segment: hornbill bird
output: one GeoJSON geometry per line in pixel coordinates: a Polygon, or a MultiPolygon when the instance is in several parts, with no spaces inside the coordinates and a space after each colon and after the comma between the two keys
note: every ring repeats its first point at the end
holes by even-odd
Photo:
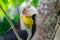
{"type": "MultiPolygon", "coordinates": [[[[36,21],[35,23],[36,17],[38,13],[35,7],[30,4],[30,2],[25,3],[27,2],[23,2],[20,7],[20,14],[21,12],[20,17],[20,28],[22,29],[18,30],[17,31],[19,35],[22,39],[23,40],[31,40],[31,39],[33,36],[36,30],[36,21]],[[26,6],[26,4],[27,4],[27,5],[26,6]]],[[[18,40],[15,35],[13,31],[12,30],[11,28],[9,31],[2,36],[1,35],[0,40],[18,40]]]]}
{"type": "Polygon", "coordinates": [[[25,2],[22,3],[20,7],[20,14],[21,12],[20,17],[20,22],[21,30],[25,30],[28,34],[28,36],[26,40],[31,40],[31,39],[33,36],[36,30],[36,22],[35,21],[38,13],[35,7],[31,5],[32,4],[28,1],[27,3],[25,2]]]}

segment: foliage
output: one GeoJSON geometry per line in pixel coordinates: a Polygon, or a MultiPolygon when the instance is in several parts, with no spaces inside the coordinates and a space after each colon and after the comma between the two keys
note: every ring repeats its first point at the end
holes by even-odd
{"type": "Polygon", "coordinates": [[[32,3],[33,6],[37,7],[38,0],[33,0],[32,3]]]}
{"type": "MultiPolygon", "coordinates": [[[[18,12],[14,13],[15,11],[14,10],[17,9],[17,6],[20,6],[22,2],[26,1],[24,0],[0,0],[0,6],[1,4],[3,8],[10,18],[11,20],[14,24],[15,26],[17,24],[17,20],[18,20],[20,15],[19,14],[18,10],[15,10],[18,12]],[[13,13],[12,11],[13,10],[13,13]]],[[[6,33],[4,32],[7,31],[10,27],[10,26],[4,15],[3,11],[0,9],[0,31],[0,35],[3,35],[1,33],[6,33]],[[2,31],[1,32],[1,30],[2,30],[2,31]],[[4,30],[5,30],[5,31],[4,31],[4,30]]],[[[33,0],[32,3],[33,6],[37,7],[37,4],[38,0],[33,0]]]]}

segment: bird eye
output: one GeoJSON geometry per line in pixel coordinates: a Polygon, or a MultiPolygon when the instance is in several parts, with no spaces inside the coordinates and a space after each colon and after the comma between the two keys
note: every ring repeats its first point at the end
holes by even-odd
{"type": "Polygon", "coordinates": [[[24,10],[25,10],[25,9],[24,8],[24,10]]]}
{"type": "Polygon", "coordinates": [[[30,8],[30,6],[27,7],[30,8]]]}

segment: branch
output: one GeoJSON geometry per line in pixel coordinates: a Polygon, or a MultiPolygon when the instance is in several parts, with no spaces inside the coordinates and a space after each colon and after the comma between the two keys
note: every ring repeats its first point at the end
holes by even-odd
{"type": "Polygon", "coordinates": [[[13,31],[15,34],[18,40],[22,40],[16,30],[13,23],[11,21],[9,17],[0,4],[0,7],[4,14],[10,25],[13,30],[13,31]]]}
{"type": "Polygon", "coordinates": [[[56,25],[55,28],[55,29],[51,37],[51,40],[53,40],[57,31],[59,27],[59,23],[58,25],[59,21],[59,17],[58,15],[58,20],[56,25]]]}

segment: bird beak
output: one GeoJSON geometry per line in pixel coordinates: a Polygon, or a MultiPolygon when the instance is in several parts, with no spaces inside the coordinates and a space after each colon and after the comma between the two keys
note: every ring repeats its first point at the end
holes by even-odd
{"type": "Polygon", "coordinates": [[[22,14],[26,14],[26,10],[25,8],[22,12],[22,14]]]}

